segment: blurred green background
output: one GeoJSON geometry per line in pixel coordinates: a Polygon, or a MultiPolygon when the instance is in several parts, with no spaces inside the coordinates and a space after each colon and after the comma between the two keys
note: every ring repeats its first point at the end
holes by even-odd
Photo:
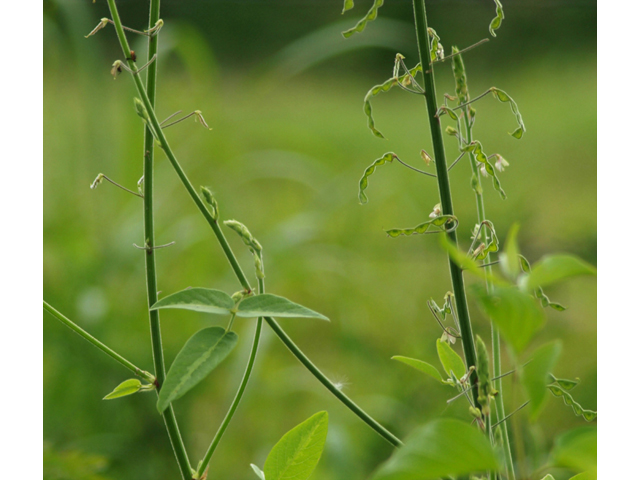
{"type": "MultiPolygon", "coordinates": [[[[159,116],[201,109],[213,131],[187,121],[166,131],[176,154],[195,185],[209,185],[215,192],[223,216],[244,222],[265,247],[267,288],[330,316],[332,323],[284,319],[281,324],[310,357],[358,403],[402,438],[421,422],[444,415],[468,419],[467,407],[460,401],[445,407],[453,391],[389,359],[393,355],[406,355],[437,363],[435,341],[440,332],[425,306],[431,296],[439,301],[450,287],[446,259],[434,236],[389,239],[382,229],[413,226],[425,220],[438,198],[436,182],[393,163],[371,177],[368,206],[357,204],[357,183],[364,168],[387,150],[420,168],[419,149],[431,150],[423,100],[397,90],[373,100],[377,125],[390,140],[378,140],[367,129],[361,102],[368,88],[390,77],[395,54],[402,51],[411,67],[417,62],[410,0],[389,0],[363,34],[345,40],[338,34],[363,16],[371,2],[361,0],[354,11],[340,17],[341,0],[175,0],[163,2],[158,101],[159,116]]],[[[113,81],[109,67],[121,54],[111,26],[90,39],[83,38],[108,12],[105,2],[82,0],[44,1],[44,298],[87,330],[143,368],[152,370],[145,292],[143,254],[131,244],[142,244],[142,201],[105,183],[93,192],[88,186],[100,172],[132,189],[141,175],[142,126],[132,107],[134,86],[126,74],[113,81]]],[[[505,134],[516,126],[507,106],[488,97],[479,103],[475,134],[489,152],[499,152],[512,164],[501,178],[509,199],[502,202],[485,179],[487,211],[502,238],[512,223],[521,222],[520,248],[532,261],[549,252],[568,251],[596,264],[596,1],[504,1],[506,18],[497,38],[465,55],[472,97],[495,85],[509,92],[517,100],[528,130],[521,142],[505,134]]],[[[44,396],[45,479],[176,479],[179,475],[153,394],[106,402],[100,399],[130,374],[52,318],[44,316],[44,396]]],[[[254,479],[248,463],[262,465],[270,448],[286,431],[321,409],[330,411],[328,446],[313,479],[363,479],[392,452],[390,447],[321,387],[266,327],[257,366],[239,410],[211,463],[215,478],[254,479]]],[[[162,152],[156,159],[156,242],[177,244],[158,252],[159,289],[165,294],[190,286],[214,287],[233,293],[239,287],[208,227],[194,207],[162,152]]],[[[573,396],[586,408],[596,409],[596,284],[580,278],[546,293],[570,308],[564,313],[549,311],[547,328],[536,337],[533,347],[560,336],[565,347],[555,374],[584,380],[573,396]]],[[[201,458],[233,396],[245,365],[255,321],[236,322],[241,344],[221,368],[174,405],[193,465],[201,458]]],[[[558,399],[552,398],[538,423],[529,425],[525,411],[513,418],[514,449],[524,478],[542,465],[555,434],[583,423],[558,399]]],[[[487,36],[493,1],[428,1],[429,21],[448,51],[453,43],[463,48],[487,36]]],[[[167,364],[195,330],[223,320],[192,312],[171,311],[161,315],[167,364]]],[[[476,218],[467,159],[452,171],[452,185],[462,242],[467,242],[476,218]]],[[[119,1],[125,25],[144,29],[148,1],[119,1]]],[[[438,93],[455,93],[449,64],[437,65],[438,93]]],[[[508,412],[522,403],[523,393],[507,379],[504,394],[508,412]]],[[[232,232],[228,234],[248,274],[253,268],[252,259],[232,232]]],[[[474,329],[488,340],[488,324],[471,300],[474,329]]],[[[145,58],[145,41],[130,36],[139,57],[145,58]]],[[[450,160],[456,155],[456,144],[447,138],[450,160]]]]}

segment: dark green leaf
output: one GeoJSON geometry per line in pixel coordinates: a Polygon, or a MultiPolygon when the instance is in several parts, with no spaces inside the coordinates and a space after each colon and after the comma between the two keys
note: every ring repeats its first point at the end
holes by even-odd
{"type": "Polygon", "coordinates": [[[452,385],[452,383],[444,380],[441,374],[437,368],[430,364],[420,360],[402,356],[393,356],[392,359],[399,361],[416,369],[432,377],[442,383],[448,385],[452,385]]]}
{"type": "Polygon", "coordinates": [[[225,359],[237,343],[239,337],[233,332],[227,332],[224,328],[217,326],[203,329],[194,334],[187,342],[178,354],[169,371],[160,391],[157,404],[157,408],[161,413],[168,407],[170,403],[180,398],[203,379],[225,359]]]}
{"type": "Polygon", "coordinates": [[[596,275],[596,269],[577,257],[572,255],[562,254],[547,256],[535,264],[534,264],[528,277],[525,277],[524,283],[529,290],[553,284],[565,279],[581,275],[596,275]]]}
{"type": "Polygon", "coordinates": [[[463,378],[467,370],[462,359],[452,348],[447,342],[438,339],[436,342],[438,355],[441,363],[447,375],[450,376],[452,371],[457,379],[463,378]]]}
{"type": "Polygon", "coordinates": [[[189,288],[164,297],[152,306],[149,310],[155,310],[164,308],[183,309],[223,315],[228,315],[235,305],[231,297],[226,293],[218,290],[201,288],[189,288]]]}
{"type": "Polygon", "coordinates": [[[113,399],[134,394],[141,390],[142,385],[139,379],[130,379],[125,381],[120,384],[110,393],[102,399],[105,400],[113,399]]]}
{"type": "Polygon", "coordinates": [[[531,361],[523,371],[522,381],[530,400],[529,411],[530,419],[533,421],[537,419],[548,396],[547,389],[549,374],[555,365],[561,352],[562,347],[560,341],[555,341],[544,345],[536,350],[533,354],[531,361]]]}
{"type": "Polygon", "coordinates": [[[285,434],[273,448],[267,457],[264,468],[264,473],[267,480],[306,480],[314,470],[322,454],[324,447],[328,430],[328,413],[323,411],[314,415],[285,434]]]}
{"type": "Polygon", "coordinates": [[[308,318],[315,318],[330,321],[327,317],[323,315],[291,301],[283,297],[271,294],[260,294],[254,296],[248,297],[241,301],[237,309],[237,316],[246,318],[257,317],[308,318]]]}
{"type": "Polygon", "coordinates": [[[498,469],[498,462],[488,439],[476,428],[458,420],[450,419],[439,419],[419,428],[410,435],[404,446],[395,451],[391,458],[381,466],[373,476],[373,480],[434,480],[442,477],[464,475],[474,472],[498,469]]]}
{"type": "Polygon", "coordinates": [[[494,322],[505,338],[517,352],[523,351],[535,333],[545,324],[545,318],[543,312],[531,296],[515,288],[507,287],[496,287],[492,293],[487,293],[485,289],[479,287],[473,288],[473,292],[486,313],[494,322]]]}

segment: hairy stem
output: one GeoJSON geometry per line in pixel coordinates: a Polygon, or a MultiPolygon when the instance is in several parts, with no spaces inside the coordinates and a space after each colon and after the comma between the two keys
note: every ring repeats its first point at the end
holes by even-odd
{"type": "MultiPolygon", "coordinates": [[[[161,147],[165,153],[184,186],[194,202],[211,227],[221,246],[225,255],[242,287],[248,292],[252,290],[246,277],[227,241],[219,225],[195,190],[176,158],[161,128],[153,106],[150,102],[145,89],[136,71],[135,64],[130,60],[126,60],[133,72],[132,76],[138,93],[147,111],[152,126],[157,134],[161,147]]],[[[329,391],[366,423],[394,446],[401,446],[402,442],[372,418],[336,387],[305,355],[273,318],[265,316],[265,320],[274,332],[296,357],[329,391]]],[[[129,46],[115,4],[115,0],[108,0],[109,5],[121,46],[126,55],[129,50],[129,46]]]]}
{"type": "MultiPolygon", "coordinates": [[[[452,199],[449,182],[445,151],[440,120],[437,114],[437,107],[434,72],[432,68],[426,68],[431,65],[429,42],[427,30],[427,20],[424,0],[413,0],[414,14],[420,59],[424,73],[424,83],[425,97],[430,125],[437,175],[441,206],[443,215],[454,215],[452,199]]],[[[450,255],[449,266],[451,279],[459,321],[461,338],[467,369],[477,364],[475,346],[468,308],[462,270],[453,260],[450,255]]],[[[455,230],[451,230],[447,234],[451,242],[457,247],[457,236],[455,230]]],[[[477,374],[474,369],[470,378],[472,386],[477,383],[477,374]]],[[[477,387],[472,390],[475,406],[479,406],[477,399],[478,395],[477,387]]]]}
{"type": "Polygon", "coordinates": [[[91,335],[61,313],[45,301],[43,299],[43,308],[65,325],[89,342],[101,350],[136,375],[151,383],[155,383],[156,378],[150,373],[139,368],[129,361],[104,344],[91,335]]]}

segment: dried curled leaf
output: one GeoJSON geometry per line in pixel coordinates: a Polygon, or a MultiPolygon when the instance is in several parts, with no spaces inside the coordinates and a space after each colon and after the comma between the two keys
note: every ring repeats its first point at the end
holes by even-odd
{"type": "Polygon", "coordinates": [[[387,235],[394,238],[404,235],[407,236],[418,234],[436,233],[453,231],[458,225],[458,218],[452,215],[441,215],[421,224],[420,224],[415,227],[407,229],[394,229],[386,230],[387,235]],[[432,231],[428,231],[431,226],[437,227],[437,230],[432,231]]]}
{"type": "MultiPolygon", "coordinates": [[[[343,37],[347,38],[357,32],[362,32],[365,28],[368,22],[375,20],[377,17],[378,9],[384,5],[384,0],[374,0],[374,3],[364,18],[363,18],[352,28],[342,32],[343,37]]],[[[353,6],[353,0],[346,0],[345,3],[345,8],[348,2],[351,4],[351,9],[353,6]]]]}
{"type": "Polygon", "coordinates": [[[381,157],[375,160],[370,166],[366,168],[362,177],[359,183],[359,198],[360,204],[364,204],[368,203],[368,198],[364,192],[364,191],[368,186],[368,177],[372,175],[375,171],[378,166],[381,166],[388,162],[389,164],[397,157],[395,153],[391,152],[387,152],[381,157]]]}
{"type": "Polygon", "coordinates": [[[344,0],[343,8],[342,13],[343,14],[354,7],[354,0],[344,0]]]}
{"type": "Polygon", "coordinates": [[[523,135],[526,130],[523,120],[516,103],[507,93],[502,90],[495,87],[491,87],[490,91],[492,92],[495,98],[504,103],[509,103],[512,112],[516,118],[518,124],[518,128],[514,132],[510,133],[514,138],[521,139],[523,135]]]}
{"type": "Polygon", "coordinates": [[[490,32],[493,37],[497,37],[495,31],[500,27],[503,19],[505,18],[503,8],[499,0],[494,0],[496,7],[496,17],[493,18],[490,24],[489,29],[490,32]]]}
{"type": "Polygon", "coordinates": [[[482,144],[478,141],[474,141],[461,151],[470,151],[473,153],[475,160],[483,166],[488,175],[492,178],[494,189],[498,191],[502,199],[506,199],[506,194],[502,188],[494,167],[489,161],[487,156],[484,152],[482,148],[482,144]]]}
{"type": "Polygon", "coordinates": [[[378,130],[375,127],[370,99],[378,94],[389,91],[390,89],[399,84],[405,85],[409,81],[411,76],[414,77],[421,69],[421,65],[419,64],[409,71],[409,73],[399,77],[395,76],[389,79],[382,84],[372,87],[367,93],[364,100],[364,111],[368,119],[368,126],[374,135],[380,138],[385,139],[384,135],[378,130]]]}
{"type": "Polygon", "coordinates": [[[563,398],[565,405],[571,406],[576,416],[581,416],[588,422],[593,421],[597,416],[597,412],[595,411],[584,409],[580,404],[576,402],[570,394],[559,386],[551,384],[547,387],[554,396],[563,398]]]}

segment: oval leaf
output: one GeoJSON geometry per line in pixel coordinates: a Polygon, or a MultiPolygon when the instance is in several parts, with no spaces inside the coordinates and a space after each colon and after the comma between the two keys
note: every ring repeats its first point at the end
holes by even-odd
{"type": "Polygon", "coordinates": [[[545,324],[545,316],[533,297],[515,288],[505,287],[496,287],[493,293],[487,293],[485,289],[480,287],[471,289],[486,313],[494,322],[505,338],[517,352],[523,351],[533,336],[545,324]]]}
{"type": "Polygon", "coordinates": [[[557,361],[561,351],[561,344],[558,340],[539,347],[534,353],[532,360],[523,371],[523,384],[528,394],[530,400],[529,413],[531,420],[535,420],[538,416],[548,396],[547,389],[549,375],[557,361]]]}
{"type": "Polygon", "coordinates": [[[315,318],[330,321],[327,317],[323,315],[291,301],[283,297],[271,294],[261,294],[249,297],[241,301],[237,310],[237,316],[246,318],[257,317],[272,317],[295,318],[315,318]]]}
{"type": "Polygon", "coordinates": [[[103,398],[103,400],[108,400],[130,395],[137,393],[142,387],[140,380],[136,379],[130,379],[125,381],[120,384],[110,393],[103,398]]]}
{"type": "Polygon", "coordinates": [[[230,310],[234,308],[235,304],[231,297],[226,293],[218,290],[202,288],[190,288],[175,293],[163,298],[150,307],[150,311],[164,308],[183,309],[209,313],[224,315],[230,314],[230,310]]]}
{"type": "Polygon", "coordinates": [[[199,331],[190,338],[179,353],[171,366],[166,379],[160,391],[156,409],[161,413],[174,401],[181,397],[203,379],[225,359],[238,342],[238,336],[233,332],[227,332],[224,328],[217,326],[203,329],[199,331]]]}
{"type": "Polygon", "coordinates": [[[373,476],[373,480],[428,480],[441,478],[449,476],[465,475],[474,472],[498,469],[498,462],[490,444],[488,440],[478,429],[458,420],[450,419],[440,419],[423,426],[410,435],[405,445],[396,451],[392,456],[373,476]]]}
{"type": "Polygon", "coordinates": [[[582,275],[596,275],[596,269],[592,266],[577,257],[565,254],[547,256],[532,266],[530,275],[525,279],[526,288],[532,290],[536,288],[545,286],[556,283],[567,278],[582,275]]]}
{"type": "Polygon", "coordinates": [[[264,473],[267,480],[307,480],[315,468],[323,451],[328,430],[328,413],[324,411],[314,415],[285,434],[272,449],[265,462],[264,473]]]}
{"type": "Polygon", "coordinates": [[[437,368],[430,364],[426,362],[408,357],[400,356],[395,356],[391,359],[399,361],[416,369],[432,377],[440,382],[444,384],[451,385],[451,383],[444,380],[441,374],[437,368]]]}
{"type": "Polygon", "coordinates": [[[462,378],[465,374],[467,370],[462,359],[452,348],[447,342],[438,339],[436,342],[438,355],[441,363],[447,375],[450,376],[452,371],[456,378],[458,379],[462,378]]]}

